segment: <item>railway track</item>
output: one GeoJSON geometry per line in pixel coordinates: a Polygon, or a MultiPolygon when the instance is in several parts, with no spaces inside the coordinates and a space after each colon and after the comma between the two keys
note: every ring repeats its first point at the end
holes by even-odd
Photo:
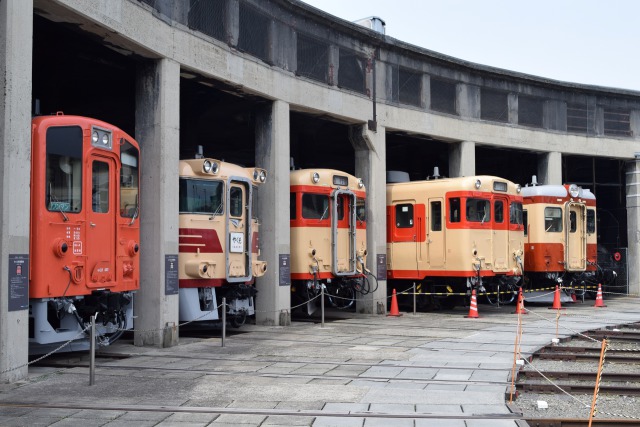
{"type": "MultiPolygon", "coordinates": [[[[529,418],[524,420],[526,420],[530,427],[585,427],[589,426],[589,420],[580,418],[551,418],[545,419],[533,418],[529,418]]],[[[606,427],[627,426],[638,426],[639,424],[637,420],[622,419],[614,418],[609,418],[605,419],[592,419],[592,426],[606,427]]]]}

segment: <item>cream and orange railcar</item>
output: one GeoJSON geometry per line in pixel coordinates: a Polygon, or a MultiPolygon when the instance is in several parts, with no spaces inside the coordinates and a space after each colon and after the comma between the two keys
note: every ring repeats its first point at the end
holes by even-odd
{"type": "Polygon", "coordinates": [[[73,341],[60,351],[83,350],[89,348],[89,335],[86,331],[92,316],[96,315],[97,333],[102,344],[112,343],[127,329],[133,327],[133,294],[140,288],[139,249],[140,236],[139,187],[139,148],[136,141],[119,128],[99,120],[77,116],[67,116],[60,113],[54,116],[42,116],[32,119],[30,247],[30,258],[23,256],[9,257],[9,275],[17,297],[9,302],[9,309],[22,309],[21,286],[29,271],[28,295],[30,352],[34,354],[48,352],[66,341],[73,341]]]}
{"type": "Polygon", "coordinates": [[[585,285],[594,285],[603,278],[603,272],[597,266],[596,198],[590,190],[572,185],[537,185],[527,186],[522,189],[524,207],[525,239],[525,273],[532,288],[542,288],[549,285],[560,284],[583,291],[585,285]]]}
{"type": "Polygon", "coordinates": [[[259,224],[256,214],[256,201],[258,187],[266,181],[266,171],[258,168],[247,168],[209,158],[180,160],[179,207],[179,321],[208,321],[221,319],[221,301],[225,296],[227,305],[226,318],[236,327],[242,325],[248,316],[255,314],[254,298],[256,291],[253,285],[255,277],[261,277],[266,271],[266,262],[259,260],[259,224]]]}
{"type": "Polygon", "coordinates": [[[366,190],[362,180],[340,171],[325,169],[293,170],[290,175],[290,223],[292,299],[292,306],[309,301],[307,308],[310,313],[314,311],[318,296],[323,288],[330,303],[338,308],[346,308],[352,306],[356,293],[366,287],[364,269],[367,254],[366,245],[366,223],[365,210],[366,190]]]}
{"type": "MultiPolygon", "coordinates": [[[[408,175],[396,175],[400,179],[391,179],[387,186],[387,247],[388,289],[406,290],[415,283],[422,292],[430,295],[439,294],[437,298],[421,297],[421,303],[426,304],[438,299],[440,303],[451,306],[471,290],[475,289],[480,293],[487,291],[490,296],[498,295],[498,287],[502,291],[514,291],[523,274],[523,247],[524,235],[522,219],[522,199],[519,186],[507,180],[492,176],[477,176],[408,182],[408,175]]],[[[508,292],[506,298],[513,299],[512,292],[508,292]]]]}

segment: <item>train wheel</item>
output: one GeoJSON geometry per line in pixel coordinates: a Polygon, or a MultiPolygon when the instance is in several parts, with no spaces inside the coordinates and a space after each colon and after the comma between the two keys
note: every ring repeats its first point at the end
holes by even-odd
{"type": "Polygon", "coordinates": [[[246,322],[247,317],[246,312],[245,314],[237,315],[232,316],[230,320],[230,325],[234,328],[239,328],[245,324],[246,322]]]}

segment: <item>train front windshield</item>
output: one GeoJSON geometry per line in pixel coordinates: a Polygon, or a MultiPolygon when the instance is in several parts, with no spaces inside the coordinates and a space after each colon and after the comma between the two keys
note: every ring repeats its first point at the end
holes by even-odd
{"type": "Polygon", "coordinates": [[[62,126],[47,128],[46,143],[46,206],[49,211],[72,212],[76,213],[82,211],[82,162],[83,148],[82,129],[78,126],[62,126]]]}
{"type": "Polygon", "coordinates": [[[181,178],[179,184],[179,209],[180,213],[188,213],[218,215],[222,215],[224,211],[223,206],[223,182],[219,181],[203,180],[189,179],[181,178]]]}

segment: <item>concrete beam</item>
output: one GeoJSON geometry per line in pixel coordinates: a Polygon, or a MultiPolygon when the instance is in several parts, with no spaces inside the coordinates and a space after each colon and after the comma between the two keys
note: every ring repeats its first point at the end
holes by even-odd
{"type": "Polygon", "coordinates": [[[18,296],[12,292],[9,282],[9,256],[29,254],[30,171],[31,145],[32,50],[33,38],[33,2],[29,0],[5,0],[0,2],[0,77],[0,93],[2,98],[0,104],[0,236],[0,382],[13,382],[27,377],[28,345],[28,306],[9,311],[9,299],[18,296]]]}
{"type": "Polygon", "coordinates": [[[475,175],[475,143],[471,141],[463,141],[458,143],[452,143],[449,152],[449,177],[455,177],[470,176],[475,175]]]}
{"type": "Polygon", "coordinates": [[[562,179],[562,155],[558,152],[551,152],[547,153],[540,154],[538,161],[537,180],[539,184],[549,184],[558,185],[563,184],[562,179]]]}
{"type": "Polygon", "coordinates": [[[628,250],[627,262],[628,264],[628,282],[629,286],[628,291],[631,295],[636,295],[640,294],[640,264],[638,261],[640,258],[640,160],[627,162],[626,175],[626,193],[627,215],[627,228],[628,250]]]}
{"type": "MultiPolygon", "coordinates": [[[[384,262],[385,280],[381,276],[377,281],[377,290],[364,296],[358,295],[356,309],[358,313],[375,314],[385,314],[387,307],[386,256],[386,137],[385,128],[379,125],[376,132],[369,131],[367,125],[354,125],[349,128],[349,136],[355,151],[355,174],[365,182],[367,193],[366,207],[367,223],[367,250],[368,254],[366,263],[367,267],[374,276],[378,277],[377,265],[379,258],[384,262]]],[[[376,280],[369,277],[372,290],[376,287],[376,280]]]]}
{"type": "Polygon", "coordinates": [[[290,156],[290,113],[288,104],[281,101],[275,101],[268,107],[258,113],[256,119],[256,166],[266,169],[268,173],[267,181],[259,188],[258,205],[258,216],[260,220],[260,241],[261,259],[267,262],[267,272],[263,277],[255,279],[258,292],[256,299],[256,323],[266,325],[285,326],[290,324],[291,300],[290,277],[280,277],[279,265],[283,256],[290,256],[290,197],[290,172],[289,168],[290,156]]]}
{"type": "Polygon", "coordinates": [[[138,70],[136,90],[136,138],[141,147],[141,271],[141,288],[135,296],[134,309],[137,316],[135,323],[135,344],[168,347],[178,344],[177,324],[179,300],[176,283],[175,294],[166,294],[166,257],[178,256],[178,207],[179,176],[178,170],[179,154],[179,124],[180,66],[174,61],[163,59],[141,65],[138,70]]]}

